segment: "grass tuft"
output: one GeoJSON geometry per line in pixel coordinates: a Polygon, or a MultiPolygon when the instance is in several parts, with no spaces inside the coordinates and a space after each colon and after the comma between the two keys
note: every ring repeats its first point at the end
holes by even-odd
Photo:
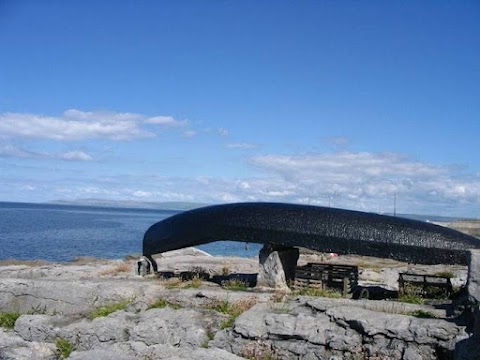
{"type": "Polygon", "coordinates": [[[423,298],[418,295],[414,294],[405,294],[401,296],[400,296],[398,300],[401,302],[415,304],[424,304],[425,302],[423,298]]]}
{"type": "Polygon", "coordinates": [[[21,314],[17,312],[13,312],[5,313],[0,312],[0,327],[9,328],[14,328],[16,320],[20,317],[21,314]]]}
{"type": "Polygon", "coordinates": [[[248,286],[246,282],[240,279],[231,279],[229,280],[223,281],[222,280],[221,285],[224,289],[236,291],[246,291],[248,290],[248,286]]]}
{"type": "Polygon", "coordinates": [[[125,310],[127,307],[132,301],[127,299],[126,300],[122,300],[117,302],[112,303],[101,306],[94,309],[90,312],[88,317],[93,320],[94,319],[98,317],[104,317],[109,315],[117,311],[121,310],[125,310]]]}
{"type": "Polygon", "coordinates": [[[202,286],[203,282],[202,278],[197,274],[188,282],[182,287],[187,288],[198,288],[202,286]]]}
{"type": "Polygon", "coordinates": [[[327,288],[323,289],[310,287],[306,287],[296,291],[297,295],[310,296],[322,297],[333,298],[341,298],[342,296],[340,292],[327,288]]]}
{"type": "Polygon", "coordinates": [[[170,307],[174,309],[179,309],[183,307],[179,304],[173,303],[168,301],[168,300],[161,298],[159,298],[152,304],[147,308],[149,309],[170,307]]]}
{"type": "Polygon", "coordinates": [[[257,303],[257,297],[249,297],[233,303],[226,298],[222,300],[217,300],[207,306],[207,308],[220,312],[229,316],[230,317],[219,326],[223,329],[227,328],[232,327],[235,320],[238,316],[252,307],[257,303]]]}
{"type": "Polygon", "coordinates": [[[182,281],[181,279],[176,277],[171,277],[173,278],[169,278],[164,281],[164,286],[168,289],[178,288],[182,286],[182,281]]]}
{"type": "Polygon", "coordinates": [[[60,337],[55,340],[55,344],[60,355],[62,359],[68,358],[73,351],[75,350],[73,345],[69,340],[65,338],[60,337]]]}

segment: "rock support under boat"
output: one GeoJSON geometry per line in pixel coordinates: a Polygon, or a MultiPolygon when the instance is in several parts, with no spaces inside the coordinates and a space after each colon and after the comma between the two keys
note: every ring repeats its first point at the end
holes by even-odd
{"type": "Polygon", "coordinates": [[[290,292],[289,283],[295,279],[295,270],[299,256],[299,249],[291,247],[280,247],[266,243],[260,251],[259,256],[259,261],[260,269],[257,278],[257,288],[270,288],[287,292],[290,292]]]}

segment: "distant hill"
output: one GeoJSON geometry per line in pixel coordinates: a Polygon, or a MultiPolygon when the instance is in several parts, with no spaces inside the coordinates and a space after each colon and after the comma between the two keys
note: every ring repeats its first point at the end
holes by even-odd
{"type": "Polygon", "coordinates": [[[187,202],[149,202],[125,200],[110,200],[90,198],[89,199],[59,200],[51,201],[50,203],[62,205],[71,205],[90,206],[107,207],[151,209],[174,210],[184,211],[210,205],[210,204],[187,202]]]}

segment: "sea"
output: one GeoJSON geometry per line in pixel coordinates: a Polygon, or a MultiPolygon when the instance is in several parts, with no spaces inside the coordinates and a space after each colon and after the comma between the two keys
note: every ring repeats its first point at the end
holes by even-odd
{"type": "MultiPolygon", "coordinates": [[[[141,254],[143,235],[148,228],[155,223],[180,212],[178,211],[166,210],[67,205],[0,202],[0,260],[10,259],[25,260],[43,260],[57,262],[69,262],[81,257],[91,257],[111,259],[123,259],[128,255],[141,254]]],[[[220,241],[198,246],[198,248],[216,256],[229,256],[252,257],[258,256],[261,245],[252,243],[248,244],[229,241],[220,241]]]]}

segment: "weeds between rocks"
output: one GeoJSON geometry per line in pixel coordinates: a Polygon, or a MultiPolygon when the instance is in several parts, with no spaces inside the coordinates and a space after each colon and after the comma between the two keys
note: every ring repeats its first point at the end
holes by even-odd
{"type": "Polygon", "coordinates": [[[420,304],[421,305],[425,303],[425,301],[421,296],[413,294],[404,294],[398,298],[398,301],[406,303],[416,304],[420,304]]]}
{"type": "Polygon", "coordinates": [[[150,305],[147,309],[160,308],[170,307],[176,310],[182,308],[182,305],[170,302],[167,300],[162,298],[158,298],[154,303],[150,305]]]}
{"type": "Polygon", "coordinates": [[[88,314],[88,318],[92,320],[98,317],[104,317],[109,315],[117,311],[126,309],[128,305],[132,303],[132,299],[126,299],[120,301],[111,303],[98,307],[94,309],[88,314]]]}
{"type": "Polygon", "coordinates": [[[202,286],[203,282],[202,278],[198,275],[195,275],[191,280],[187,281],[187,283],[182,287],[187,288],[198,288],[202,286]]]}
{"type": "Polygon", "coordinates": [[[235,320],[238,316],[252,307],[259,301],[255,296],[252,296],[233,303],[228,300],[228,298],[224,298],[223,300],[216,300],[206,306],[206,308],[217,311],[224,314],[229,315],[229,318],[220,324],[221,329],[232,327],[235,320]]]}
{"type": "Polygon", "coordinates": [[[65,338],[60,337],[55,340],[55,344],[59,353],[60,357],[63,359],[68,358],[70,355],[75,349],[74,345],[67,339],[65,338]]]}
{"type": "Polygon", "coordinates": [[[0,327],[9,328],[14,328],[16,320],[21,316],[21,314],[17,312],[13,312],[5,313],[0,312],[0,327]]]}
{"type": "Polygon", "coordinates": [[[169,278],[164,280],[162,280],[165,287],[165,288],[169,289],[180,288],[184,289],[193,288],[198,288],[202,286],[203,282],[202,278],[198,275],[194,275],[192,279],[191,280],[187,280],[185,281],[180,278],[176,277],[169,278]]]}
{"type": "MultiPolygon", "coordinates": [[[[34,307],[33,307],[28,311],[23,314],[17,311],[13,312],[0,312],[0,327],[9,328],[14,328],[15,323],[18,318],[22,315],[26,314],[27,315],[43,315],[47,314],[46,306],[42,307],[39,305],[34,307]]],[[[58,311],[54,310],[50,315],[56,315],[58,311]]]]}
{"type": "Polygon", "coordinates": [[[248,287],[246,281],[244,281],[240,279],[231,279],[223,281],[221,283],[222,288],[227,289],[225,290],[242,291],[247,291],[248,287]]]}
{"type": "Polygon", "coordinates": [[[272,311],[277,314],[292,314],[292,310],[289,303],[274,303],[272,307],[272,311]]]}

